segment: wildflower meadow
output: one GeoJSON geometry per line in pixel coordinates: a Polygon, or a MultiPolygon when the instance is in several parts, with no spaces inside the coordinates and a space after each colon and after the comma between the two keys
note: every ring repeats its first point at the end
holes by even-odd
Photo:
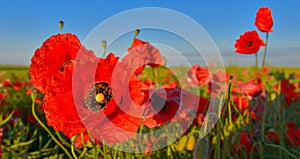
{"type": "Polygon", "coordinates": [[[283,159],[290,158],[295,159],[300,158],[300,68],[266,66],[267,57],[273,55],[268,50],[268,41],[271,36],[276,19],[272,18],[272,10],[268,7],[260,7],[253,15],[253,24],[257,29],[245,31],[237,38],[233,47],[236,51],[231,54],[239,54],[256,62],[251,66],[226,66],[225,68],[215,67],[211,64],[167,67],[168,58],[161,55],[161,51],[150,41],[140,38],[143,33],[143,28],[137,28],[132,35],[132,40],[127,42],[127,50],[122,50],[127,53],[121,57],[112,52],[107,51],[108,43],[104,40],[98,45],[102,50],[101,56],[97,56],[93,50],[83,44],[75,33],[63,33],[64,21],[59,21],[60,32],[49,36],[32,54],[30,66],[0,66],[0,158],[99,158],[103,159],[142,158],[192,158],[196,159],[213,158],[278,158],[283,159]],[[259,59],[258,53],[263,53],[263,58],[259,59]]]}

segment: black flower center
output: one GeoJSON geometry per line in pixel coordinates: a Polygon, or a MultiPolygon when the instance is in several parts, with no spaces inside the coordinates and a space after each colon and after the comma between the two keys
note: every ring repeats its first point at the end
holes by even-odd
{"type": "Polygon", "coordinates": [[[105,109],[107,104],[113,96],[112,94],[112,90],[108,85],[108,83],[104,82],[98,82],[93,85],[92,85],[90,90],[88,91],[88,95],[85,97],[84,106],[88,109],[92,110],[94,112],[98,112],[102,109],[105,109]]]}
{"type": "Polygon", "coordinates": [[[68,61],[64,63],[63,63],[61,68],[60,69],[61,73],[62,72],[64,71],[64,67],[67,65],[73,63],[68,61]]]}
{"type": "Polygon", "coordinates": [[[252,41],[248,41],[247,44],[248,49],[250,47],[251,47],[253,42],[252,41]]]}

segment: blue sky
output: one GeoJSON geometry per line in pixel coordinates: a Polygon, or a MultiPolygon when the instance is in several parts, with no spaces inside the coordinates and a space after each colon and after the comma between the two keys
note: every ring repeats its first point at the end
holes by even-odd
{"type": "MultiPolygon", "coordinates": [[[[77,35],[80,40],[84,40],[89,33],[99,24],[108,18],[121,12],[131,9],[143,7],[161,7],[171,9],[183,13],[198,22],[209,34],[215,42],[220,51],[226,65],[232,65],[236,64],[241,65],[253,64],[254,60],[254,56],[240,55],[235,54],[233,45],[238,36],[248,30],[257,30],[254,24],[255,14],[258,8],[262,6],[268,6],[272,9],[274,21],[273,33],[270,34],[269,49],[267,60],[270,65],[300,66],[300,33],[299,29],[300,23],[300,1],[296,0],[284,1],[269,1],[265,0],[239,1],[213,1],[215,0],[202,2],[194,0],[189,1],[175,0],[157,0],[147,1],[143,0],[111,1],[91,1],[87,2],[81,1],[60,1],[56,0],[46,2],[40,1],[2,0],[0,4],[0,64],[30,64],[30,59],[36,49],[41,46],[42,42],[50,36],[59,32],[58,21],[61,20],[65,21],[64,32],[71,32],[77,35]]],[[[260,33],[263,39],[265,34],[260,33]]],[[[261,55],[263,50],[260,50],[259,55],[261,55]]]]}

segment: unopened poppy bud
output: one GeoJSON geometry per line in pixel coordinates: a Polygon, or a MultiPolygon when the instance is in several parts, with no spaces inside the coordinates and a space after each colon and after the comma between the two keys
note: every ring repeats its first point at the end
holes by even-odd
{"type": "Polygon", "coordinates": [[[106,55],[106,51],[107,43],[104,39],[101,43],[102,45],[103,50],[104,50],[102,55],[103,59],[106,55]]]}
{"type": "Polygon", "coordinates": [[[38,93],[36,90],[35,90],[34,89],[31,93],[31,99],[34,103],[36,99],[37,99],[38,93]]]}
{"type": "Polygon", "coordinates": [[[102,43],[102,47],[105,51],[106,50],[107,44],[108,43],[104,40],[100,43],[102,43]]]}
{"type": "Polygon", "coordinates": [[[193,158],[202,159],[203,158],[207,158],[209,150],[209,146],[207,138],[199,138],[197,141],[193,154],[193,158]]]}
{"type": "Polygon", "coordinates": [[[64,25],[64,21],[60,20],[59,23],[60,34],[61,32],[62,34],[62,30],[64,25]]]}
{"type": "Polygon", "coordinates": [[[139,35],[140,31],[139,29],[136,29],[134,33],[134,38],[139,35]]]}
{"type": "Polygon", "coordinates": [[[139,29],[136,29],[134,33],[134,36],[132,40],[131,47],[133,46],[134,41],[138,35],[139,35],[140,31],[139,29]]]}

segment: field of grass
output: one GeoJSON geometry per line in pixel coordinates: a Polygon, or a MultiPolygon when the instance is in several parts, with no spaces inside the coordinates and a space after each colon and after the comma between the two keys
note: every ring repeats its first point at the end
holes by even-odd
{"type": "MultiPolygon", "coordinates": [[[[0,65],[0,75],[2,75],[2,78],[9,78],[15,75],[16,75],[21,78],[19,79],[25,80],[29,80],[29,76],[28,72],[29,70],[29,66],[6,65],[0,65]]],[[[271,66],[267,68],[272,72],[284,72],[286,78],[288,78],[291,74],[295,74],[295,79],[296,81],[300,81],[300,67],[285,67],[271,66]]],[[[230,74],[234,74],[238,76],[238,77],[242,77],[245,70],[250,70],[248,71],[252,72],[256,70],[256,68],[252,66],[247,67],[247,66],[240,67],[242,66],[228,66],[226,67],[225,68],[226,72],[230,74]]],[[[175,72],[178,77],[182,77],[186,76],[186,72],[188,71],[189,67],[181,66],[176,66],[178,67],[174,67],[168,68],[175,72]]],[[[166,73],[163,70],[162,74],[166,73]]]]}
{"type": "Polygon", "coordinates": [[[29,80],[28,70],[29,72],[29,66],[25,66],[9,65],[0,65],[0,76],[2,76],[2,78],[10,78],[16,75],[17,76],[22,80],[29,80]]]}

